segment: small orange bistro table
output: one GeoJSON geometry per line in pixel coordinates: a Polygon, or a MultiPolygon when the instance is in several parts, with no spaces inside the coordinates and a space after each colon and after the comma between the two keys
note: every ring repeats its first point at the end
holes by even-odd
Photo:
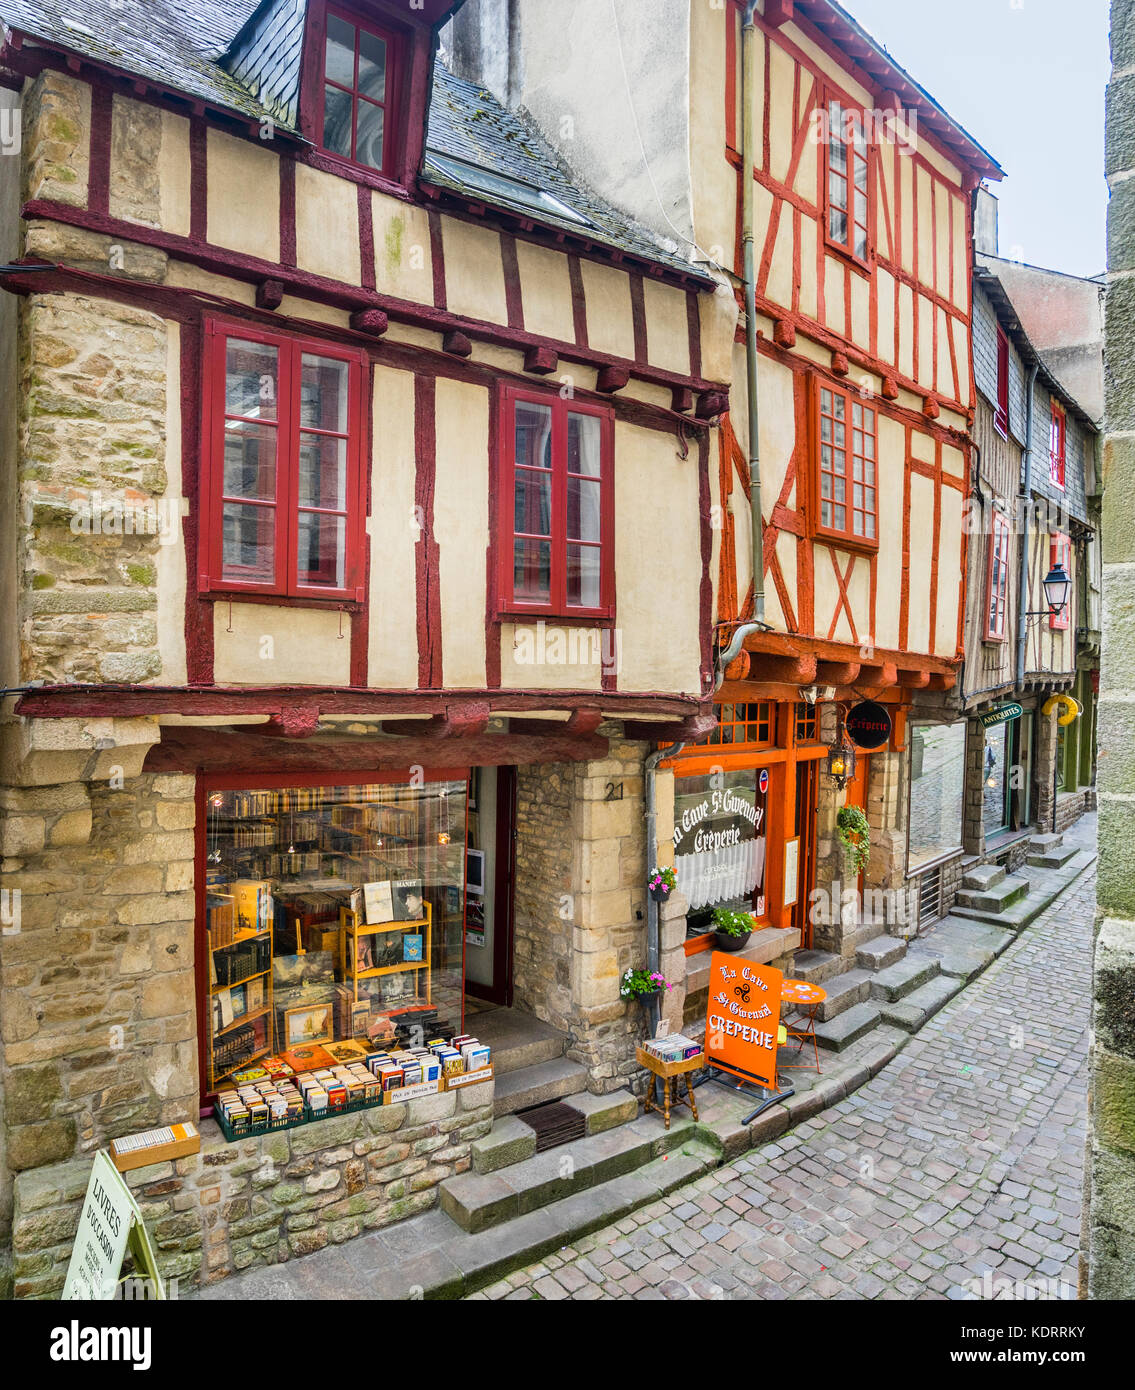
{"type": "MultiPolygon", "coordinates": [[[[809,982],[785,978],[781,985],[781,999],[799,1008],[805,1020],[805,1026],[801,1029],[786,1029],[788,1036],[798,1038],[797,1053],[802,1050],[808,1039],[812,1040],[815,1058],[815,1071],[820,1072],[817,1040],[815,1034],[816,1010],[827,997],[826,990],[809,982]]],[[[797,1064],[783,1068],[787,1070],[796,1069],[803,1064],[797,1064]]]]}
{"type": "MultiPolygon", "coordinates": [[[[671,1106],[688,1105],[695,1121],[699,1118],[688,1074],[706,1065],[703,1051],[682,1060],[667,1062],[651,1054],[640,1046],[636,1050],[637,1061],[651,1074],[660,1078],[663,1084],[663,1111],[666,1130],[670,1127],[671,1106]],[[680,1080],[685,1077],[686,1096],[680,1095],[680,1080]]],[[[644,1114],[660,1108],[653,1100],[653,1083],[650,1084],[644,1104],[644,1114]]]]}

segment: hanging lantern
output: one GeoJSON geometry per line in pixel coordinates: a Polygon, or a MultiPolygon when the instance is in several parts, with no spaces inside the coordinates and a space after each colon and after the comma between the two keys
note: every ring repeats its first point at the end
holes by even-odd
{"type": "Polygon", "coordinates": [[[825,767],[827,774],[833,779],[840,790],[844,788],[854,775],[856,766],[856,756],[854,748],[849,742],[841,729],[837,738],[828,749],[825,767]]]}
{"type": "Polygon", "coordinates": [[[1050,614],[1054,617],[1060,617],[1067,607],[1071,580],[1059,560],[1052,568],[1043,582],[1044,591],[1050,614]]]}

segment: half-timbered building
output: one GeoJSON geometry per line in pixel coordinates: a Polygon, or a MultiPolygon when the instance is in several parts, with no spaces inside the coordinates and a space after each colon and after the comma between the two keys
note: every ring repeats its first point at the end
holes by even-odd
{"type": "MultiPolygon", "coordinates": [[[[751,909],[761,926],[745,951],[753,957],[831,973],[865,953],[868,965],[901,955],[901,944],[876,940],[885,927],[904,935],[918,894],[908,860],[909,721],[955,685],[963,649],[967,502],[971,486],[975,392],[971,346],[974,195],[982,180],[1002,177],[997,164],[884,49],[832,0],[781,0],[713,5],[596,6],[585,0],[558,6],[468,0],[447,37],[458,71],[475,73],[505,100],[531,113],[581,177],[668,238],[695,264],[715,266],[726,276],[743,311],[735,348],[730,413],[714,440],[714,614],[719,647],[731,658],[718,691],[719,729],[667,759],[674,780],[676,861],[687,893],[688,1023],[704,1015],[707,936],[713,905],[751,909]],[[711,882],[713,866],[687,860],[683,822],[722,777],[754,799],[762,814],[762,846],[743,882],[711,882]],[[845,806],[863,812],[851,846],[870,835],[870,858],[856,885],[836,818],[845,806]],[[600,10],[611,20],[610,40],[599,53],[588,39],[600,10]]],[[[844,1046],[873,1012],[865,1005],[831,1030],[831,1045],[844,1046]]],[[[855,979],[823,1019],[867,996],[863,979],[855,979]]]]}
{"type": "Polygon", "coordinates": [[[189,7],[86,4],[81,22],[54,5],[0,2],[0,116],[21,157],[0,159],[0,425],[4,490],[0,590],[17,619],[3,636],[3,1066],[5,1149],[0,1208],[13,1225],[17,1295],[58,1291],[91,1152],[121,1135],[208,1114],[216,1096],[277,1063],[475,1033],[494,1046],[499,1079],[408,1101],[406,1108],[332,1118],[299,1134],[238,1140],[203,1122],[203,1148],[143,1190],[166,1274],[205,1280],[321,1247],[430,1207],[498,1115],[566,1094],[617,1090],[633,1072],[640,1010],[619,998],[622,971],[647,964],[645,795],[651,746],[700,737],[712,724],[715,425],[728,406],[737,305],[713,275],[567,176],[545,139],[487,92],[435,62],[436,32],[452,3],[203,0],[189,7]],[[507,1069],[510,1017],[536,1023],[507,1069]]]}

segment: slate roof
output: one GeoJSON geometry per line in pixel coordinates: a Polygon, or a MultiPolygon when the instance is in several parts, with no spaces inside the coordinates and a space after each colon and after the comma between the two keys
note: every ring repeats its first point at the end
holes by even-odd
{"type": "MultiPolygon", "coordinates": [[[[84,0],[79,11],[72,0],[0,0],[0,24],[174,91],[255,120],[273,119],[278,132],[298,137],[299,56],[307,0],[152,0],[84,0]]],[[[592,241],[711,284],[713,279],[609,204],[573,183],[554,151],[537,131],[481,87],[455,76],[436,62],[422,179],[433,186],[567,230],[592,241]]]]}

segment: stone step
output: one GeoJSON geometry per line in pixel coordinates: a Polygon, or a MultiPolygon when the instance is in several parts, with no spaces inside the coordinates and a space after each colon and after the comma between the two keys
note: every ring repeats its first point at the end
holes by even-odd
{"type": "Polygon", "coordinates": [[[883,935],[859,947],[856,952],[856,964],[860,968],[876,972],[891,966],[902,960],[906,953],[906,942],[888,935],[883,935]]]}
{"type": "Polygon", "coordinates": [[[1045,869],[1058,869],[1062,867],[1075,857],[1078,851],[1074,846],[1060,845],[1046,851],[1034,851],[1031,847],[1026,859],[1027,866],[1045,869]]]}
{"type": "Polygon", "coordinates": [[[840,956],[830,952],[808,949],[802,949],[795,952],[791,969],[791,977],[820,985],[843,970],[844,962],[840,956]]]}
{"type": "Polygon", "coordinates": [[[855,968],[835,977],[821,986],[828,997],[817,1006],[816,1015],[818,1021],[828,1022],[868,998],[871,975],[868,971],[855,968]]]}
{"type": "Polygon", "coordinates": [[[1017,876],[1008,876],[1000,883],[983,890],[964,888],[957,892],[957,906],[976,912],[999,914],[1004,912],[1026,897],[1030,889],[1029,879],[1017,876]]]}
{"type": "Polygon", "coordinates": [[[962,887],[980,892],[986,892],[1005,881],[1006,873],[1004,866],[997,864],[980,864],[965,872],[962,879],[962,887]]]}
{"type": "Polygon", "coordinates": [[[885,934],[886,928],[884,923],[869,920],[861,921],[853,927],[844,928],[842,951],[845,959],[853,959],[859,947],[885,934]]]}
{"type": "Polygon", "coordinates": [[[897,1002],[940,974],[940,966],[937,958],[919,958],[908,955],[896,963],[876,973],[870,982],[870,998],[877,1001],[897,1002]]]}
{"type": "Polygon", "coordinates": [[[1038,834],[1030,838],[1028,849],[1038,853],[1045,854],[1063,846],[1063,834],[1058,832],[1052,832],[1038,834]]]}
{"type": "MultiPolygon", "coordinates": [[[[634,1173],[680,1145],[688,1157],[694,1139],[709,1151],[706,1133],[695,1127],[674,1125],[670,1132],[635,1122],[552,1149],[492,1173],[465,1172],[440,1184],[440,1207],[463,1230],[470,1233],[485,1231],[622,1176],[634,1173]]],[[[698,1154],[700,1167],[710,1154],[698,1154]]]]}
{"type": "Polygon", "coordinates": [[[1012,932],[985,922],[967,919],[953,914],[935,924],[927,934],[910,945],[906,960],[924,963],[937,962],[941,974],[954,977],[965,983],[983,971],[1014,939],[1012,932]]]}
{"type": "Polygon", "coordinates": [[[632,1093],[624,1089],[605,1095],[594,1095],[584,1092],[568,1097],[564,1103],[584,1115],[587,1135],[591,1135],[605,1132],[616,1127],[633,1121],[638,1113],[638,1101],[632,1093]]]}
{"type": "Polygon", "coordinates": [[[584,1067],[562,1056],[500,1075],[495,1077],[494,1116],[509,1115],[532,1106],[578,1094],[587,1089],[587,1073],[584,1067]]]}
{"type": "Polygon", "coordinates": [[[537,1138],[535,1130],[513,1115],[506,1115],[495,1119],[489,1134],[473,1141],[470,1145],[474,1170],[480,1174],[489,1174],[535,1156],[537,1138]]]}
{"type": "Polygon", "coordinates": [[[492,1060],[496,1077],[561,1057],[567,1044],[566,1035],[531,1015],[517,1010],[501,1008],[470,1015],[467,1020],[469,1031],[492,1048],[492,1060]]]}
{"type": "Polygon", "coordinates": [[[877,1003],[863,1002],[854,1005],[830,1021],[817,1023],[815,1030],[817,1041],[822,1048],[837,1052],[842,1051],[877,1026],[881,1019],[880,1007],[877,1003]]]}
{"type": "Polygon", "coordinates": [[[896,1002],[887,1002],[880,1005],[883,1022],[912,1033],[917,1031],[963,987],[963,982],[953,977],[940,975],[896,1002]]]}

